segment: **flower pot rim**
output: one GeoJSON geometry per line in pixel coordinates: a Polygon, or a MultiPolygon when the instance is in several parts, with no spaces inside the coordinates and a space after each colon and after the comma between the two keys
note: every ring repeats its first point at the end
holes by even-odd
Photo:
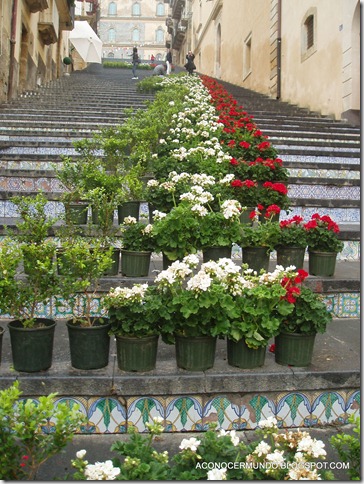
{"type": "Polygon", "coordinates": [[[146,339],[154,339],[158,337],[159,337],[159,333],[155,333],[157,334],[149,335],[140,336],[132,335],[115,335],[115,338],[120,340],[121,339],[135,340],[146,339]]]}
{"type": "Polygon", "coordinates": [[[14,329],[18,331],[25,331],[27,332],[32,331],[36,331],[45,330],[53,327],[56,326],[57,322],[53,319],[49,318],[35,318],[36,322],[37,321],[39,320],[45,324],[45,326],[39,327],[24,327],[20,319],[15,319],[9,322],[8,323],[8,328],[14,329]]]}
{"type": "Polygon", "coordinates": [[[121,250],[121,253],[129,253],[134,254],[132,253],[145,254],[150,254],[153,252],[149,251],[136,250],[132,250],[124,249],[123,248],[119,250],[121,250]]]}
{"type": "Polygon", "coordinates": [[[75,321],[72,319],[68,319],[66,322],[66,326],[73,329],[78,330],[88,329],[92,329],[109,328],[111,325],[109,318],[103,317],[92,317],[91,320],[96,320],[94,321],[93,321],[91,326],[83,326],[80,320],[81,318],[77,318],[79,319],[75,321]],[[99,322],[100,319],[106,320],[103,322],[99,322]]]}
{"type": "Polygon", "coordinates": [[[334,254],[336,255],[340,252],[330,251],[321,251],[309,249],[308,252],[310,253],[317,254],[334,255],[334,254]]]}
{"type": "Polygon", "coordinates": [[[290,332],[282,330],[281,330],[279,334],[277,335],[278,337],[280,333],[281,334],[296,337],[308,336],[312,336],[317,334],[317,332],[304,333],[294,332],[290,332]]]}

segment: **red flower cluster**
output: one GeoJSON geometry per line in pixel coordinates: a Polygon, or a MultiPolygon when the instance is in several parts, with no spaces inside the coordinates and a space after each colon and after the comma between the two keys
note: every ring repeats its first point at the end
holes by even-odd
{"type": "Polygon", "coordinates": [[[290,226],[299,225],[303,222],[303,217],[298,215],[297,215],[289,219],[280,221],[280,228],[289,228],[290,226]]]}
{"type": "Polygon", "coordinates": [[[312,215],[311,220],[304,225],[305,230],[317,229],[315,228],[320,227],[326,228],[325,227],[330,231],[334,232],[336,234],[340,232],[339,226],[327,215],[321,216],[317,213],[316,213],[312,215]]]}
{"type": "Polygon", "coordinates": [[[275,191],[284,195],[287,195],[288,191],[287,187],[282,183],[276,182],[278,183],[275,183],[268,181],[263,184],[263,188],[266,188],[275,191]]]}
{"type": "Polygon", "coordinates": [[[231,182],[231,186],[234,187],[239,187],[237,188],[243,187],[252,188],[257,186],[257,185],[254,181],[250,180],[247,180],[243,181],[236,179],[231,182]]]}
{"type": "Polygon", "coordinates": [[[281,159],[279,158],[274,159],[274,160],[269,158],[265,159],[258,157],[256,160],[249,162],[249,165],[252,166],[260,164],[269,168],[273,170],[277,168],[277,167],[281,167],[283,163],[281,159]]]}
{"type": "Polygon", "coordinates": [[[293,279],[288,277],[284,277],[281,282],[282,287],[286,288],[286,295],[282,298],[290,303],[294,304],[298,295],[301,293],[300,288],[296,285],[302,283],[308,275],[306,271],[302,269],[297,269],[297,276],[293,279]]]}

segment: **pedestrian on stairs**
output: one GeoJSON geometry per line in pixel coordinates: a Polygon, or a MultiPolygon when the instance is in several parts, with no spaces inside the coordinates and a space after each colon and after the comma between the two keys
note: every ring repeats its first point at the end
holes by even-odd
{"type": "Polygon", "coordinates": [[[196,66],[194,62],[195,55],[190,50],[186,56],[186,63],[184,66],[187,71],[188,71],[189,75],[192,75],[194,70],[196,69],[196,66]]]}
{"type": "Polygon", "coordinates": [[[137,47],[133,47],[132,58],[132,65],[133,63],[132,71],[133,75],[132,79],[138,79],[138,77],[136,74],[136,68],[140,61],[139,58],[138,51],[137,47]]]}
{"type": "Polygon", "coordinates": [[[172,54],[170,49],[167,50],[166,59],[166,64],[167,68],[166,75],[170,75],[172,66],[172,54]]]}

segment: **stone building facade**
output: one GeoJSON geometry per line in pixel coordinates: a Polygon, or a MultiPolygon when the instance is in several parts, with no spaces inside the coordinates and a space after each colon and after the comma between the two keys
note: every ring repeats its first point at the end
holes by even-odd
{"type": "Polygon", "coordinates": [[[133,46],[137,46],[140,57],[144,60],[149,60],[154,57],[157,60],[165,60],[167,40],[167,32],[166,21],[169,11],[169,5],[163,0],[102,0],[101,5],[101,13],[98,28],[98,34],[103,43],[103,59],[121,59],[130,60],[133,46]]]}
{"type": "Polygon", "coordinates": [[[360,107],[360,0],[169,0],[171,14],[166,21],[177,64],[183,65],[187,51],[193,50],[198,72],[227,81],[335,118],[358,119],[360,107]]]}
{"type": "Polygon", "coordinates": [[[68,43],[63,34],[73,29],[74,13],[73,0],[1,0],[0,5],[0,103],[16,97],[25,90],[31,90],[62,75],[66,68],[62,61],[69,54],[68,43]]]}

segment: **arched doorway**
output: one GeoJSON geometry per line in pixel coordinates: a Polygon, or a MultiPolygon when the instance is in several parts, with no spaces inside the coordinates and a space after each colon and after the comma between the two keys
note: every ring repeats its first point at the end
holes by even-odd
{"type": "Polygon", "coordinates": [[[221,27],[220,22],[217,27],[216,34],[216,41],[215,50],[216,54],[215,67],[215,74],[216,78],[220,79],[221,77],[221,27]]]}

